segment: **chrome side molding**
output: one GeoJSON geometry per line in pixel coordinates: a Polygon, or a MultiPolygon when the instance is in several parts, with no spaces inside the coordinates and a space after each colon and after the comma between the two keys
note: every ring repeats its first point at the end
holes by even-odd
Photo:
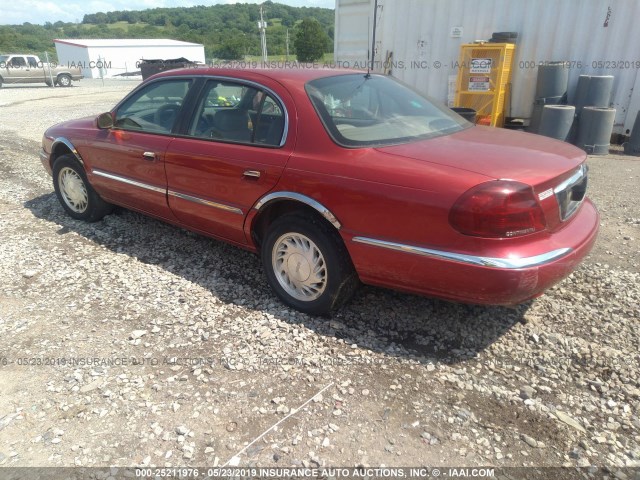
{"type": "Polygon", "coordinates": [[[141,182],[117,175],[106,172],[98,169],[95,169],[91,172],[95,175],[112,180],[121,182],[130,185],[149,190],[164,194],[166,194],[166,188],[162,188],[141,182]]]}
{"type": "Polygon", "coordinates": [[[239,208],[193,196],[186,194],[148,184],[110,173],[98,169],[94,169],[92,174],[105,178],[152,191],[182,199],[203,205],[227,211],[236,214],[243,215],[243,211],[239,208]]]}
{"type": "Polygon", "coordinates": [[[176,197],[185,200],[215,208],[227,211],[236,214],[243,215],[243,211],[239,208],[215,202],[185,194],[170,190],[167,190],[168,195],[176,197]]]}
{"type": "Polygon", "coordinates": [[[460,263],[487,267],[507,269],[515,269],[528,268],[543,265],[566,255],[573,250],[570,248],[561,248],[542,254],[530,257],[518,258],[500,258],[476,256],[470,255],[431,249],[381,240],[364,237],[354,237],[352,241],[358,243],[399,251],[406,253],[436,258],[448,260],[460,263]]]}

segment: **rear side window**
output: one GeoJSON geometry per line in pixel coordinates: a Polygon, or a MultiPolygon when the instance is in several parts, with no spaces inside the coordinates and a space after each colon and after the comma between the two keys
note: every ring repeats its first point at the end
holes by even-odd
{"type": "Polygon", "coordinates": [[[306,91],[328,133],[337,144],[347,147],[376,146],[391,145],[450,134],[471,126],[468,122],[447,108],[421,95],[389,77],[378,75],[346,74],[316,79],[306,84],[306,91]]]}
{"type": "Polygon", "coordinates": [[[249,85],[237,82],[220,80],[210,80],[206,85],[204,92],[196,109],[189,131],[190,136],[217,141],[280,146],[284,134],[285,118],[283,109],[278,101],[267,92],[254,85],[249,85]]]}
{"type": "Polygon", "coordinates": [[[175,79],[154,82],[139,90],[125,101],[118,109],[116,113],[115,126],[121,129],[142,131],[156,133],[170,133],[176,124],[179,113],[192,81],[187,79],[175,79]]]}

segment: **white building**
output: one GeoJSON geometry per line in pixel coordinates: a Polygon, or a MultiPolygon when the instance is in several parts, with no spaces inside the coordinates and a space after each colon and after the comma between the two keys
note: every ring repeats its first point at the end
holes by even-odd
{"type": "Polygon", "coordinates": [[[182,57],[193,62],[205,63],[204,45],[167,39],[55,39],[55,43],[59,64],[81,67],[86,78],[94,78],[109,77],[119,74],[140,71],[139,62],[144,59],[173,59],[182,57]]]}
{"type": "MultiPolygon", "coordinates": [[[[442,102],[448,102],[451,77],[457,75],[456,63],[459,57],[460,45],[490,38],[493,32],[518,32],[510,97],[506,112],[507,116],[529,118],[534,100],[538,63],[553,61],[567,61],[570,69],[568,93],[571,101],[580,74],[614,75],[612,107],[616,109],[614,132],[628,134],[640,108],[640,29],[637,24],[640,17],[640,0],[584,0],[378,0],[376,36],[375,71],[383,71],[382,63],[387,59],[393,76],[442,102]]],[[[366,63],[371,46],[374,0],[336,0],[335,31],[335,60],[344,66],[356,64],[359,69],[366,63]]]]}

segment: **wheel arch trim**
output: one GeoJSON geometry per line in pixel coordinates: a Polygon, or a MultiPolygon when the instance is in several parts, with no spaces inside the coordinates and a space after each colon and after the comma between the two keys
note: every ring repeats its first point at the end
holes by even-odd
{"type": "Polygon", "coordinates": [[[60,143],[66,146],[80,163],[84,166],[84,162],[82,158],[75,147],[71,142],[71,141],[64,137],[56,137],[52,143],[51,148],[51,156],[52,158],[56,148],[60,143]]]}
{"type": "Polygon", "coordinates": [[[340,230],[342,226],[337,218],[329,209],[319,202],[305,195],[299,193],[287,191],[271,192],[263,197],[253,206],[255,210],[259,211],[268,204],[284,200],[290,200],[299,202],[308,206],[317,211],[317,212],[337,229],[340,230]]]}

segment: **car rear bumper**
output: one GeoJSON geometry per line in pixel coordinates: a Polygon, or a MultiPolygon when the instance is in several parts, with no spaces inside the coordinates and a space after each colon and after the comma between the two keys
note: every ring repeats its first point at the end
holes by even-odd
{"type": "Polygon", "coordinates": [[[599,226],[599,216],[593,204],[587,199],[570,223],[565,228],[551,235],[548,251],[531,256],[513,256],[502,258],[478,256],[444,251],[356,236],[350,238],[347,243],[353,260],[362,281],[369,284],[453,300],[471,303],[502,305],[518,304],[538,296],[553,285],[568,276],[589,252],[595,242],[599,226]]]}

